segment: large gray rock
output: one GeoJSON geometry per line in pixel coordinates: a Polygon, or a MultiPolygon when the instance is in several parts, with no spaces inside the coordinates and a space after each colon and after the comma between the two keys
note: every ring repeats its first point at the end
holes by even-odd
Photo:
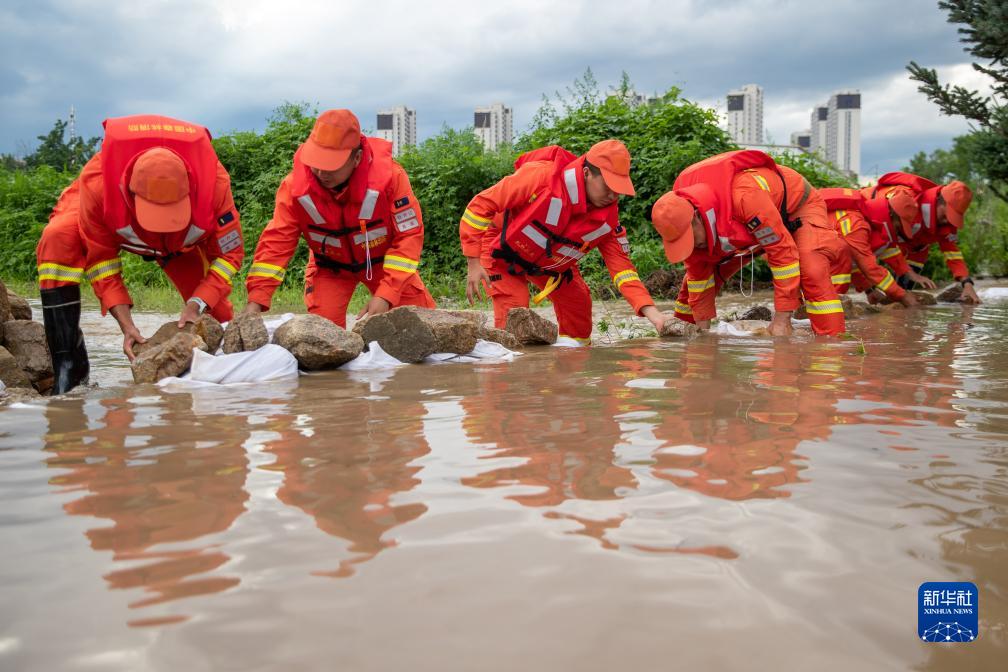
{"type": "Polygon", "coordinates": [[[15,359],[19,368],[26,373],[34,386],[41,392],[45,392],[52,387],[53,370],[43,325],[40,323],[28,320],[10,320],[3,324],[4,339],[3,345],[15,359]]]}
{"type": "Polygon", "coordinates": [[[436,352],[464,354],[472,351],[475,346],[479,329],[477,323],[480,319],[454,315],[447,311],[408,306],[401,306],[385,313],[368,317],[355,324],[353,331],[361,336],[365,343],[376,341],[384,351],[401,361],[411,363],[422,361],[425,357],[436,352]]]}
{"type": "Polygon", "coordinates": [[[207,345],[200,336],[183,331],[177,331],[171,338],[164,340],[153,346],[145,348],[142,354],[136,356],[131,365],[133,375],[135,383],[155,383],[163,378],[180,375],[190,368],[193,357],[193,349],[197,348],[206,351],[207,345]]]}
{"type": "Polygon", "coordinates": [[[674,312],[663,312],[665,319],[662,330],[659,335],[664,338],[691,338],[696,336],[699,332],[695,324],[679,319],[674,316],[674,312]]]}
{"type": "Polygon", "coordinates": [[[237,316],[229,323],[227,328],[224,332],[222,344],[223,353],[229,354],[239,352],[256,350],[269,342],[268,332],[261,314],[246,314],[237,316]]]}
{"type": "Polygon", "coordinates": [[[137,344],[133,346],[133,353],[138,356],[148,350],[159,346],[171,340],[176,336],[182,333],[199,336],[203,343],[202,349],[212,354],[216,352],[222,341],[224,332],[223,328],[215,318],[208,314],[204,314],[194,323],[187,323],[181,330],[177,326],[177,321],[173,321],[163,324],[144,344],[137,344]]]}
{"type": "Polygon", "coordinates": [[[556,342],[558,335],[558,328],[556,324],[542,317],[528,308],[518,307],[510,310],[507,316],[505,330],[513,334],[522,345],[551,344],[556,342]]]}
{"type": "MultiPolygon", "coordinates": [[[[937,300],[935,296],[929,292],[920,290],[914,290],[911,292],[917,300],[919,305],[926,306],[935,305],[937,304],[937,300]]],[[[961,286],[960,288],[960,294],[961,292],[961,286]]]]}
{"type": "Polygon", "coordinates": [[[770,321],[772,318],[772,311],[768,306],[762,305],[756,305],[742,312],[738,317],[739,320],[747,320],[770,321]]]}
{"type": "Polygon", "coordinates": [[[517,350],[521,349],[521,344],[516,336],[504,330],[486,326],[482,326],[478,332],[478,338],[487,341],[495,342],[511,350],[517,350]]]}
{"type": "Polygon", "coordinates": [[[475,324],[479,328],[487,327],[489,320],[489,314],[475,310],[442,310],[441,312],[447,315],[469,321],[475,324]]]}
{"type": "Polygon", "coordinates": [[[937,295],[936,300],[942,302],[957,302],[961,299],[963,287],[960,283],[956,282],[948,286],[937,295]]]}
{"type": "Polygon", "coordinates": [[[33,320],[32,310],[27,300],[12,292],[6,288],[6,296],[9,307],[10,315],[9,319],[20,320],[33,320]]]}
{"type": "Polygon", "coordinates": [[[436,342],[437,352],[464,354],[471,352],[475,347],[481,323],[485,323],[485,316],[476,315],[459,317],[446,311],[431,309],[408,307],[402,307],[395,310],[400,311],[406,310],[414,313],[433,332],[436,342]]]}
{"type": "Polygon", "coordinates": [[[16,358],[4,347],[0,346],[0,379],[7,388],[31,388],[32,384],[27,374],[19,367],[16,358]]]}
{"type": "Polygon", "coordinates": [[[336,367],[357,357],[363,351],[364,343],[359,335],[346,331],[324,317],[312,314],[296,316],[279,327],[274,333],[273,342],[291,352],[298,361],[300,368],[304,370],[317,370],[336,367]]]}
{"type": "MultiPolygon", "coordinates": [[[[10,302],[8,296],[8,290],[2,281],[0,281],[0,323],[5,322],[12,319],[10,309],[10,302]]],[[[2,334],[0,334],[0,339],[2,339],[2,334]]]]}

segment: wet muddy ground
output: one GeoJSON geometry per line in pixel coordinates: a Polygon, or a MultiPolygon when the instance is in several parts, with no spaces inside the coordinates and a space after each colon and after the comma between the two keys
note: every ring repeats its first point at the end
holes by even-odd
{"type": "MultiPolygon", "coordinates": [[[[507,364],[415,366],[374,373],[325,372],[285,383],[186,391],[131,385],[114,321],[89,315],[85,323],[97,386],[76,395],[0,407],[0,670],[215,670],[238,669],[596,670],[633,669],[1003,670],[1008,650],[1008,303],[989,302],[974,309],[953,305],[867,317],[850,324],[855,341],[704,336],[691,341],[615,338],[611,328],[590,348],[539,348],[507,364]],[[980,590],[980,633],[976,642],[957,645],[926,644],[917,638],[917,589],[925,581],[974,581],[980,590]]],[[[595,317],[617,327],[627,315],[621,306],[605,304],[595,317]]],[[[139,315],[140,330],[150,332],[170,315],[139,315]]]]}

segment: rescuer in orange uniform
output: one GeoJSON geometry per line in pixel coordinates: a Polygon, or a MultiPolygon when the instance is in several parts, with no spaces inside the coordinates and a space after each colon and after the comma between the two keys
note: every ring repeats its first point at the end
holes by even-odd
{"type": "MultiPolygon", "coordinates": [[[[962,227],[964,215],[972,200],[972,192],[967,185],[960,181],[953,181],[943,186],[916,175],[900,172],[892,172],[881,176],[877,185],[861,190],[867,198],[886,196],[896,191],[905,190],[914,195],[920,210],[920,217],[911,224],[910,237],[900,242],[900,247],[916,275],[922,270],[928,257],[931,245],[938,244],[951,274],[963,287],[962,300],[968,303],[980,303],[962,253],[957,246],[958,230],[962,227]]],[[[902,286],[909,287],[911,279],[929,288],[935,288],[933,281],[919,275],[900,280],[902,286]]]]}
{"type": "Polygon", "coordinates": [[[205,127],[155,114],[106,119],[102,149],[84,166],[79,177],[62,193],[36,248],[44,324],[55,376],[54,393],[64,393],[87,379],[89,368],[87,353],[80,327],[80,284],[86,277],[100,302],[102,314],[110,311],[124,334],[123,352],[133,360],[132,345],[145,342],[131,316],[132,300],[122,279],[121,249],[158,262],[186,302],[178,324],[195,321],[205,310],[221,321],[230,320],[234,311],[228,298],[234,273],[242,266],[244,248],[240,224],[231,193],[229,175],[219,162],[205,127]]]}
{"type": "Polygon", "coordinates": [[[674,182],[673,190],[662,196],[652,207],[652,221],[663,240],[667,258],[673,263],[685,261],[686,277],[676,303],[676,317],[706,329],[715,314],[715,297],[725,281],[758,253],[765,253],[773,276],[775,313],[768,330],[774,335],[791,334],[790,314],[800,305],[799,288],[804,297],[812,327],[816,334],[836,335],[845,331],[843,308],[831,281],[831,269],[840,265],[848,253],[827,218],[824,201],[803,176],[788,167],[778,166],[768,154],[754,150],[740,150],[717,155],[686,168],[674,182]]]}
{"type": "Polygon", "coordinates": [[[292,172],[285,177],[277,191],[274,215],[261,234],[247,279],[248,299],[245,314],[268,310],[274,292],[284,278],[286,267],[303,236],[311,250],[305,276],[305,302],[309,312],[323,316],[342,327],[346,326],[346,310],[357,284],[363,283],[373,296],[359,316],[382,313],[402,304],[435,308],[434,301],[417,273],[424,237],[421,208],[414,195],[406,172],[392,158],[392,144],[382,139],[363,137],[357,117],[344,108],[324,111],[316,121],[309,137],[295,153],[292,172]]]}
{"type": "Polygon", "coordinates": [[[598,248],[615,285],[637,314],[644,316],[661,332],[664,320],[639,277],[629,255],[628,235],[618,221],[618,195],[635,195],[629,175],[631,155],[619,140],[605,140],[593,146],[580,158],[558,146],[549,146],[523,154],[515,162],[516,172],[472,198],[459,225],[462,250],[468,261],[467,295],[471,303],[486,286],[494,305],[495,326],[503,328],[511,308],[529,306],[528,282],[542,290],[535,299],[536,304],[548,295],[554,306],[560,334],[587,343],[592,331],[591,300],[589,289],[579,272],[578,263],[592,248],[598,248]]]}
{"type": "Polygon", "coordinates": [[[867,292],[870,302],[877,302],[872,289],[882,292],[891,300],[909,306],[917,306],[916,297],[902,287],[888,270],[881,266],[877,258],[886,258],[890,265],[906,264],[898,247],[900,235],[909,235],[911,223],[919,215],[916,200],[903,189],[889,195],[869,200],[859,191],[848,188],[829,188],[819,190],[826,204],[829,217],[850,252],[850,259],[833,270],[832,279],[838,294],[845,294],[852,282],[857,290],[867,292]]]}

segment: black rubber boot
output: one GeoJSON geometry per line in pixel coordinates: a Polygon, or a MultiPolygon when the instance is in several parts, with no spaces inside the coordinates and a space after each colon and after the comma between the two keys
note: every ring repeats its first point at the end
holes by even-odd
{"type": "Polygon", "coordinates": [[[81,311],[81,297],[79,284],[40,290],[45,331],[53,365],[54,377],[53,394],[62,394],[87,381],[89,373],[89,362],[82,332],[79,327],[81,311]]]}

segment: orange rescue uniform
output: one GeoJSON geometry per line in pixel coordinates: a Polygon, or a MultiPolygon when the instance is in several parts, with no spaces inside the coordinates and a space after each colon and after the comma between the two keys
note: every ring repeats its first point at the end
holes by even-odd
{"type": "Polygon", "coordinates": [[[188,228],[176,233],[162,234],[148,232],[136,224],[133,217],[119,221],[111,221],[104,216],[105,187],[102,166],[102,152],[98,152],[84,167],[80,175],[61,195],[37,246],[39,285],[42,290],[80,284],[86,277],[100,302],[102,314],[117,305],[132,305],[132,300],[123,280],[120,249],[157,261],[186,301],[196,296],[207,304],[209,312],[220,321],[229,321],[234,314],[229,299],[233,277],[243,263],[244,247],[239,218],[232,198],[229,174],[217,161],[212,203],[215,220],[208,222],[193,222],[188,228]]]}
{"type": "MultiPolygon", "coordinates": [[[[948,268],[955,279],[960,281],[971,276],[961,251],[958,247],[958,230],[952,226],[940,226],[936,220],[936,208],[933,203],[922,203],[922,219],[914,223],[915,232],[909,241],[901,239],[898,244],[902,254],[915,272],[921,273],[928,258],[932,244],[938,244],[948,268]]],[[[906,190],[913,194],[920,202],[923,194],[906,186],[890,185],[863,188],[862,192],[866,198],[883,197],[895,190],[906,190]]]]}
{"type": "Polygon", "coordinates": [[[798,172],[784,166],[745,169],[735,175],[731,184],[733,222],[706,222],[708,241],[706,249],[697,249],[685,260],[686,276],[675,305],[676,317],[685,321],[710,320],[716,316],[715,298],[723,284],[742,267],[746,258],[760,251],[766,254],[773,278],[775,311],[794,311],[800,305],[799,288],[803,295],[813,330],[818,334],[839,334],[845,330],[843,309],[831,279],[831,269],[840,266],[849,254],[828,220],[825,205],[821,197],[798,172]],[[781,206],[785,192],[782,180],[786,181],[788,219],[801,221],[801,226],[792,233],[787,230],[781,216],[781,206]],[[750,253],[731,254],[735,250],[744,250],[750,253]]]}
{"type": "MultiPolygon", "coordinates": [[[[549,295],[554,307],[560,334],[587,343],[592,331],[591,298],[589,288],[579,272],[577,262],[591,249],[598,247],[613,283],[637,314],[654,302],[641,281],[629,256],[630,248],[626,232],[618,222],[618,204],[596,209],[588,202],[583,173],[584,157],[579,157],[564,165],[548,159],[523,161],[519,159],[516,171],[474,197],[468,205],[460,221],[459,230],[463,254],[467,257],[479,257],[490,278],[489,292],[493,302],[496,328],[504,328],[509,310],[529,305],[528,282],[542,289],[557,282],[548,275],[529,273],[522,267],[493,255],[501,249],[501,236],[505,212],[512,222],[521,222],[528,209],[542,207],[544,202],[563,203],[563,216],[556,212],[556,216],[566,222],[568,230],[577,228],[591,232],[582,237],[580,246],[556,244],[552,248],[552,273],[560,273],[560,283],[549,295]]],[[[553,214],[552,210],[544,216],[547,223],[553,214]]]]}
{"type": "Polygon", "coordinates": [[[274,292],[284,278],[287,267],[302,237],[309,243],[310,255],[305,275],[305,303],[310,313],[321,315],[342,327],[346,325],[346,310],[355,289],[362,282],[373,296],[384,298],[392,307],[410,305],[434,308],[435,304],[417,271],[423,246],[424,232],[421,210],[404,169],[392,159],[391,144],[381,139],[361,136],[362,158],[345,188],[336,194],[321,185],[301,158],[301,147],[295,156],[293,170],[284,178],[277,192],[273,217],[261,234],[247,279],[248,299],[268,309],[274,292]]]}

